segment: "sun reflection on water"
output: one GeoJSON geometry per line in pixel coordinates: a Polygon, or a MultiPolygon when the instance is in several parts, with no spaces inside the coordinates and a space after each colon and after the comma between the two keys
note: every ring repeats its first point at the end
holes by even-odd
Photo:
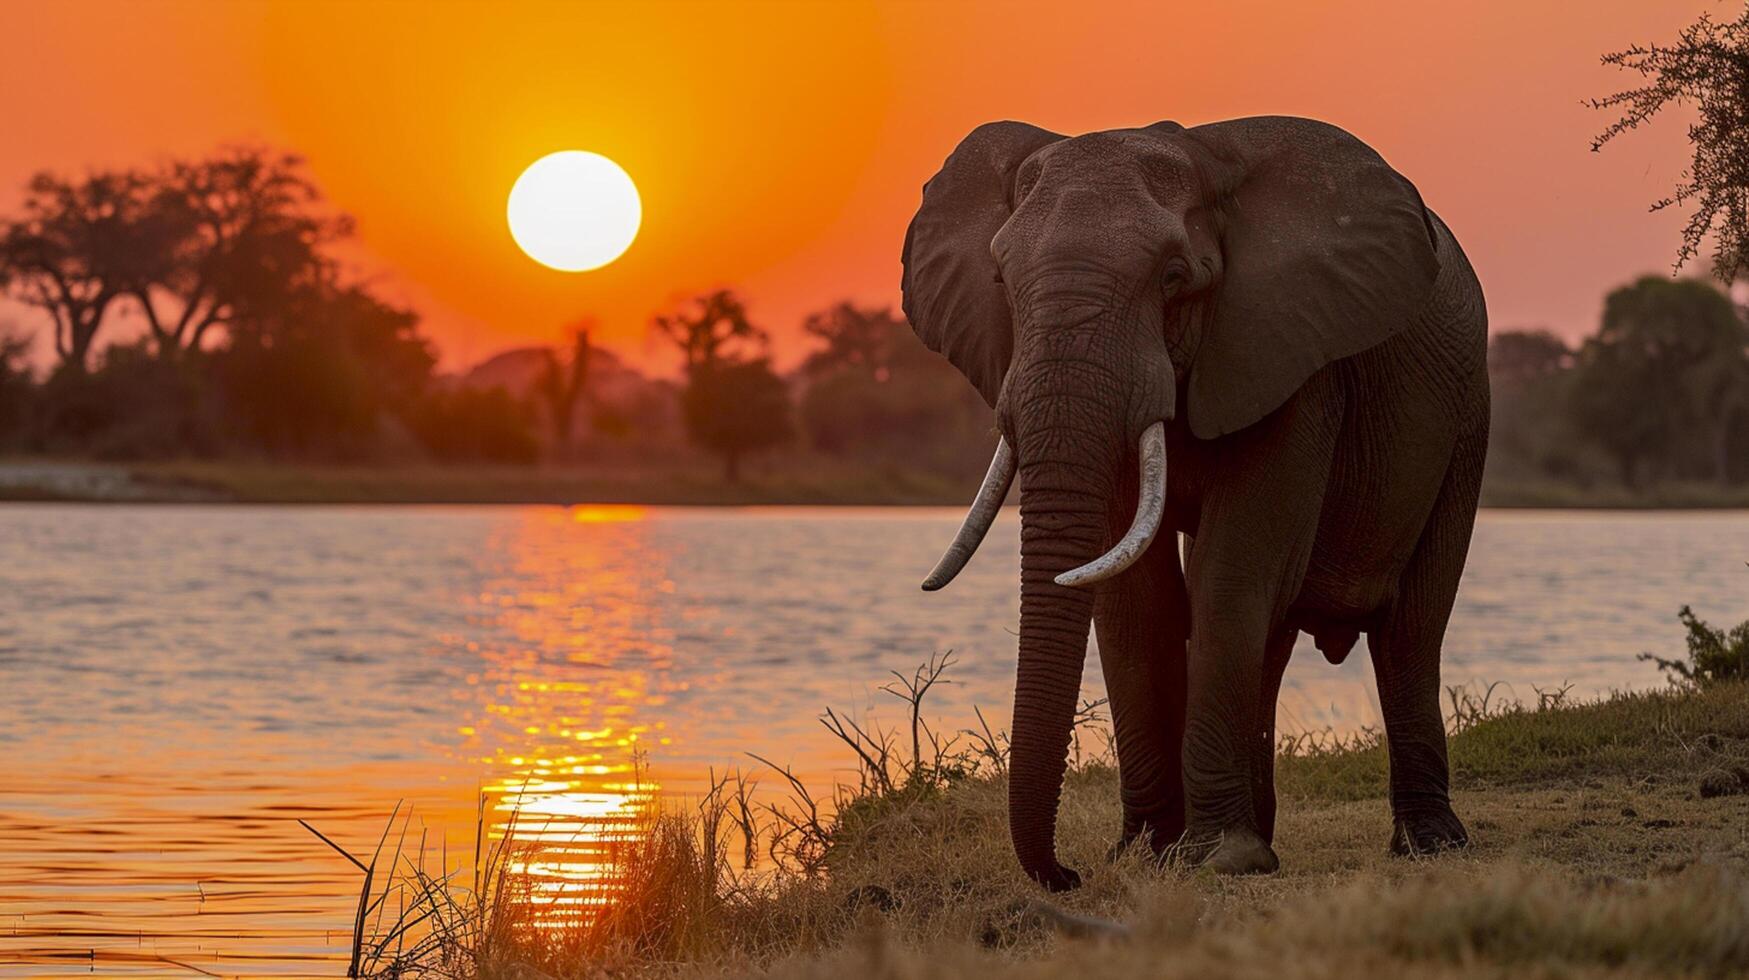
{"type": "Polygon", "coordinates": [[[504,781],[486,788],[493,802],[493,826],[496,836],[513,835],[515,845],[508,869],[520,878],[527,897],[545,907],[559,909],[610,900],[621,883],[614,878],[614,857],[618,849],[634,841],[648,824],[659,785],[641,776],[634,763],[617,774],[623,781],[547,777],[553,770],[533,768],[522,782],[504,781]]]}
{"type": "Polygon", "coordinates": [[[593,505],[532,513],[504,536],[505,574],[478,597],[477,613],[495,635],[515,638],[500,648],[479,650],[484,669],[468,681],[482,698],[476,723],[459,729],[490,775],[483,788],[489,804],[489,833],[495,841],[511,837],[510,873],[519,877],[530,901],[558,916],[609,901],[622,883],[614,880],[613,857],[649,826],[661,785],[650,770],[646,750],[669,743],[658,713],[665,704],[674,641],[650,599],[673,592],[660,556],[647,544],[647,509],[628,505],[593,505]]]}

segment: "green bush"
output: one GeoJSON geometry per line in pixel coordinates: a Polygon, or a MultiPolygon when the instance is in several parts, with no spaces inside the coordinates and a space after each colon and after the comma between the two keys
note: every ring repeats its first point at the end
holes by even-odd
{"type": "Polygon", "coordinates": [[[1727,631],[1716,629],[1696,617],[1689,606],[1683,605],[1678,616],[1688,632],[1686,640],[1688,658],[1687,662],[1659,657],[1650,653],[1642,653],[1638,659],[1653,662],[1670,677],[1673,684],[1684,687],[1705,688],[1721,682],[1749,680],[1749,619],[1727,631]]]}

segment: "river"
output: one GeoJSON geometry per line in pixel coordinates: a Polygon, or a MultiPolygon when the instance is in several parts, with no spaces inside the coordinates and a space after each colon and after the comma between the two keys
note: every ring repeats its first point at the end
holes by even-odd
{"type": "MultiPolygon", "coordinates": [[[[943,650],[958,660],[926,705],[943,732],[972,724],[975,704],[1000,728],[1011,703],[1017,614],[1018,522],[1008,511],[964,575],[940,594],[917,589],[961,515],[947,509],[107,506],[0,504],[0,974],[164,972],[173,961],[223,974],[342,975],[358,873],[294,822],[303,818],[347,846],[368,851],[399,800],[412,807],[411,833],[456,856],[471,847],[478,798],[586,833],[658,798],[699,793],[708,767],[759,767],[746,754],[757,751],[823,788],[848,775],[851,758],[815,721],[828,705],[893,725],[901,715],[879,686],[943,650]]],[[[1535,689],[1571,684],[1573,698],[1662,683],[1638,652],[1681,653],[1680,605],[1724,625],[1749,617],[1749,513],[1483,512],[1444,652],[1447,683],[1500,683],[1497,695],[1535,701],[1535,689]]],[[[1332,668],[1303,640],[1285,681],[1279,719],[1283,730],[1352,729],[1379,721],[1365,653],[1332,668]]],[[[1085,695],[1101,695],[1096,649],[1086,672],[1085,695]]]]}

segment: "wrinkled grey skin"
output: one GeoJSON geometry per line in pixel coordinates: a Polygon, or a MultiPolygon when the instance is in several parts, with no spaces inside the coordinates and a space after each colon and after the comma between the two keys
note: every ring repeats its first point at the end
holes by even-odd
{"type": "Polygon", "coordinates": [[[1481,288],[1455,239],[1410,184],[1347,132],[1309,120],[1264,116],[1186,129],[1170,123],[1068,138],[1017,122],[985,125],[966,138],[927,186],[904,246],[904,309],[923,341],[952,360],[995,408],[998,428],[1018,453],[1022,536],[1022,610],[1012,740],[1010,831],[1023,870],[1052,891],[1080,882],[1055,856],[1055,821],[1090,622],[1096,627],[1114,719],[1121,779],[1123,843],[1145,838],[1157,852],[1177,840],[1192,859],[1229,873],[1274,871],[1273,721],[1281,676],[1298,631],[1309,632],[1334,663],[1365,633],[1378,682],[1388,740],[1394,852],[1422,854],[1468,843],[1449,802],[1446,746],[1438,699],[1440,648],[1468,548],[1487,440],[1486,316],[1481,288]],[[1166,420],[1169,467],[1165,526],[1141,560],[1116,577],[1084,589],[1056,585],[1055,576],[1096,558],[1125,532],[1137,503],[1137,437],[1154,421],[1166,420]],[[1188,557],[1182,565],[1171,530],[1186,534],[1188,557]]]}

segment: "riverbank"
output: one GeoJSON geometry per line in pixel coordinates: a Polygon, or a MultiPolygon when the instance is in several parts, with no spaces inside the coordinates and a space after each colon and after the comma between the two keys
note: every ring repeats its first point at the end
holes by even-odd
{"type": "Polygon", "coordinates": [[[119,464],[58,461],[0,461],[0,501],[292,504],[557,504],[631,503],[653,505],[962,505],[976,489],[976,477],[959,481],[933,473],[892,467],[798,460],[751,468],[742,481],[725,483],[719,467],[702,459],[663,466],[644,464],[607,468],[530,466],[312,465],[195,461],[119,464]]]}
{"type": "MultiPolygon", "coordinates": [[[[1278,761],[1280,873],[1240,880],[1155,864],[1140,852],[1107,859],[1116,824],[1117,775],[1105,757],[1082,761],[1068,776],[1059,825],[1059,854],[1086,879],[1081,890],[1048,898],[1019,874],[1007,842],[1005,780],[1000,771],[932,771],[895,789],[850,791],[815,852],[825,872],[750,879],[735,872],[742,852],[733,793],[654,821],[646,836],[617,853],[617,898],[587,923],[520,929],[502,901],[474,924],[492,942],[454,961],[456,976],[568,976],[1107,977],[1559,976],[1564,977],[1721,976],[1749,970],[1749,690],[1727,682],[1704,691],[1639,693],[1571,707],[1549,694],[1541,707],[1491,708],[1460,700],[1450,743],[1455,805],[1472,833],[1471,849],[1424,860],[1390,857],[1384,750],[1375,736],[1299,741],[1278,761]]],[[[790,825],[774,814],[753,817],[784,848],[817,832],[805,817],[790,825]]]]}
{"type": "MultiPolygon", "coordinates": [[[[683,460],[670,465],[640,464],[610,467],[570,466],[301,465],[222,461],[181,461],[125,464],[62,460],[0,460],[0,501],[330,504],[385,503],[418,504],[552,504],[633,503],[655,505],[966,505],[977,485],[975,474],[959,478],[899,467],[804,458],[780,458],[750,468],[745,480],[726,484],[718,468],[708,460],[683,460]]],[[[1485,484],[1481,506],[1496,508],[1563,509],[1749,509],[1749,486],[1732,488],[1708,484],[1668,484],[1635,491],[1613,486],[1583,487],[1563,483],[1498,481],[1485,484]]]]}

